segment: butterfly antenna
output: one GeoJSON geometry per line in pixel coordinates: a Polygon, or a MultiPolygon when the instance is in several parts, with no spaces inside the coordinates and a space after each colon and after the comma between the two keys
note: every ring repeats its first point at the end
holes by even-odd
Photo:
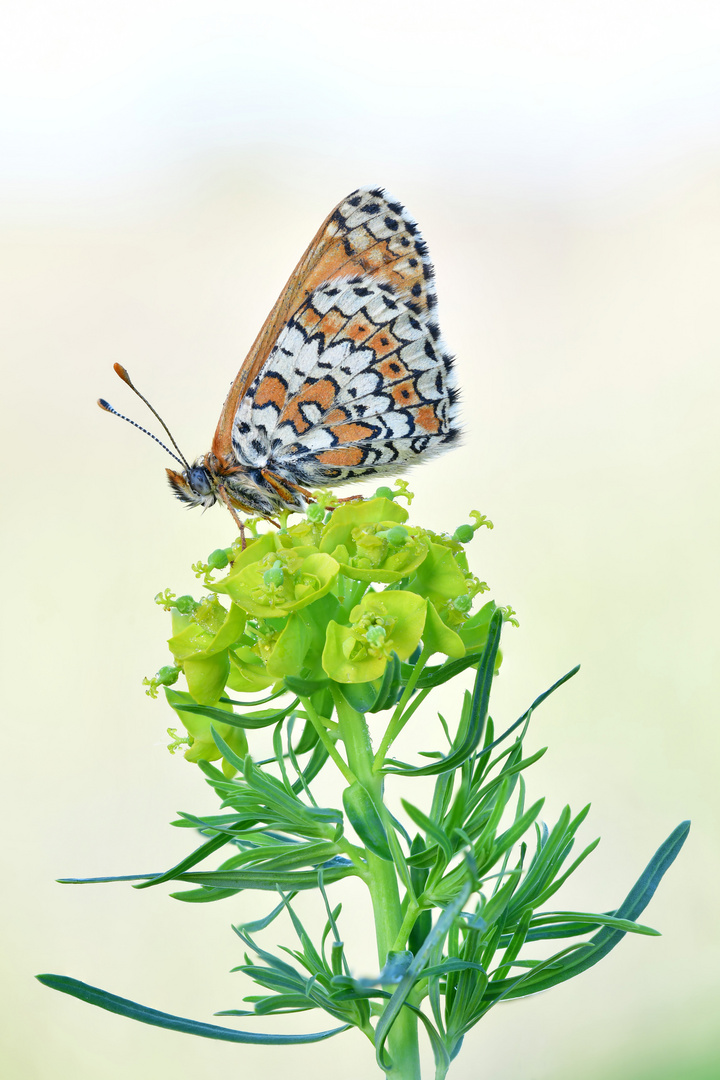
{"type": "Polygon", "coordinates": [[[187,463],[170,450],[159,438],[133,420],[115,410],[108,402],[103,399],[98,399],[97,403],[103,410],[115,415],[131,424],[154,440],[174,458],[180,464],[188,470],[187,463]]]}
{"type": "Polygon", "coordinates": [[[100,407],[126,420],[147,434],[157,442],[190,472],[190,467],[188,463],[165,422],[150,403],[134,385],[126,369],[116,362],[113,366],[116,373],[146,405],[158,420],[166,432],[177,453],[177,456],[155,436],[135,422],[117,412],[102,399],[98,401],[100,407]]]}

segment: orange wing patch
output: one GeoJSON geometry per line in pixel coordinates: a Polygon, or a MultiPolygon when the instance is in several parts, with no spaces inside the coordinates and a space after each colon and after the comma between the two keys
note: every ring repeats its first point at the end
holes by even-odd
{"type": "Polygon", "coordinates": [[[349,412],[344,407],[338,407],[324,417],[324,421],[325,425],[330,426],[342,424],[350,418],[349,412]]]}
{"type": "Polygon", "coordinates": [[[430,404],[426,404],[417,409],[414,414],[415,423],[429,434],[434,434],[438,432],[440,428],[440,422],[436,414],[435,407],[430,404]]]}
{"type": "Polygon", "coordinates": [[[280,416],[279,423],[288,422],[292,425],[297,434],[301,435],[313,425],[304,418],[301,409],[302,404],[315,405],[325,413],[331,408],[337,393],[337,385],[333,380],[326,378],[310,383],[306,383],[299,393],[289,402],[280,416]]]}
{"type": "Polygon", "coordinates": [[[383,358],[399,349],[400,344],[394,336],[386,328],[380,328],[365,344],[372,349],[378,358],[383,358]]]}
{"type": "Polygon", "coordinates": [[[374,366],[375,370],[379,372],[387,382],[397,382],[399,379],[411,377],[411,373],[402,361],[400,361],[396,356],[382,361],[374,366]]]}
{"type": "Polygon", "coordinates": [[[332,433],[341,443],[354,443],[366,439],[372,438],[375,433],[373,428],[363,424],[355,423],[347,423],[330,428],[332,433]]]}
{"type": "Polygon", "coordinates": [[[315,460],[323,464],[342,467],[352,467],[361,464],[364,458],[364,452],[360,447],[352,446],[340,449],[333,449],[322,452],[315,456],[315,460]]]}
{"type": "Polygon", "coordinates": [[[336,340],[341,341],[347,338],[356,344],[362,344],[376,329],[372,321],[368,319],[364,313],[360,312],[352,317],[338,334],[336,340]]]}
{"type": "Polygon", "coordinates": [[[296,323],[308,332],[312,332],[317,328],[318,324],[321,320],[321,316],[309,303],[299,314],[296,318],[296,323]]]}
{"type": "Polygon", "coordinates": [[[255,403],[260,406],[271,403],[281,409],[284,407],[286,398],[286,387],[283,381],[273,374],[269,374],[260,381],[254,396],[255,403]]]}
{"type": "Polygon", "coordinates": [[[317,326],[316,332],[320,332],[326,337],[333,337],[345,326],[347,319],[340,312],[333,309],[326,314],[321,320],[317,326]]]}
{"type": "Polygon", "coordinates": [[[390,388],[390,392],[397,405],[402,408],[421,404],[421,399],[416,392],[413,379],[409,378],[402,382],[396,384],[390,388]]]}

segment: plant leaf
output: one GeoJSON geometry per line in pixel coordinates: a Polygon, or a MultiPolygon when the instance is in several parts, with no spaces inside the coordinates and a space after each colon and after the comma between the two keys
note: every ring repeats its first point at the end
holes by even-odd
{"type": "Polygon", "coordinates": [[[369,850],[385,861],[392,862],[392,857],[386,832],[377,809],[368,791],[358,780],[357,781],[344,790],[342,796],[344,809],[347,816],[358,836],[369,850]]]}
{"type": "Polygon", "coordinates": [[[142,882],[133,887],[137,889],[144,889],[175,878],[229,842],[232,838],[229,834],[224,833],[214,836],[188,856],[167,871],[150,880],[142,882]]]}
{"type": "Polygon", "coordinates": [[[494,675],[495,661],[498,649],[502,624],[502,614],[498,609],[491,619],[487,641],[480,660],[474,688],[470,713],[470,721],[461,744],[448,755],[433,763],[419,767],[400,766],[390,763],[385,766],[384,771],[390,773],[409,776],[431,776],[457,769],[473,752],[481,740],[488,708],[490,689],[494,675]]]}
{"type": "MultiPolygon", "coordinates": [[[[596,964],[616,946],[627,931],[604,926],[586,945],[582,945],[541,972],[521,977],[514,988],[515,979],[503,980],[495,984],[493,989],[501,992],[502,996],[513,998],[535,993],[572,978],[596,964]]],[[[624,901],[611,916],[619,919],[635,921],[650,901],[660,881],[680,851],[689,832],[690,821],[681,822],[659,848],[624,901]]]]}
{"type": "Polygon", "coordinates": [[[264,1034],[239,1031],[217,1025],[191,1020],[153,1009],[89,985],[71,977],[49,974],[42,974],[35,977],[44,985],[114,1013],[143,1023],[212,1039],[241,1043],[285,1045],[318,1042],[347,1030],[352,1025],[346,1024],[341,1027],[317,1033],[296,1035],[264,1034]]]}
{"type": "MultiPolygon", "coordinates": [[[[278,887],[286,891],[314,889],[318,887],[317,870],[288,872],[246,870],[248,871],[221,871],[183,874],[177,880],[186,881],[222,889],[254,889],[275,892],[278,887]]],[[[357,876],[358,872],[354,865],[348,861],[342,864],[336,858],[332,865],[324,867],[324,883],[333,883],[349,876],[357,876]]]]}

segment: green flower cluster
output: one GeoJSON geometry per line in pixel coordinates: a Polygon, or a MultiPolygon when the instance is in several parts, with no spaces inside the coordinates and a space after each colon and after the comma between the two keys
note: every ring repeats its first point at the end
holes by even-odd
{"type": "MultiPolygon", "coordinates": [[[[228,691],[253,694],[265,689],[306,693],[325,717],[333,711],[327,694],[340,687],[352,705],[362,702],[367,712],[394,706],[408,682],[408,661],[421,668],[436,653],[455,660],[479,660],[496,606],[491,601],[472,614],[474,598],[489,588],[469,570],[464,546],[482,525],[492,529],[492,523],[475,511],[472,525],[462,525],[450,536],[408,524],[408,511],[395,500],[399,494],[412,499],[403,482],[395,492],[383,487],[373,499],[344,502],[332,510],[317,502],[297,524],[265,532],[217,551],[194,570],[204,577],[209,595],[199,601],[165,592],[155,599],[172,612],[173,633],[168,643],[174,662],[146,681],[153,696],[160,685],[170,686],[182,671],[187,684],[187,694],[166,689],[166,695],[188,733],[187,760],[217,760],[221,755],[211,735],[211,725],[240,757],[248,750],[243,728],[223,724],[218,715],[192,713],[193,706],[233,709],[225,697],[228,691]]],[[[511,608],[502,613],[509,620],[511,608]]]]}

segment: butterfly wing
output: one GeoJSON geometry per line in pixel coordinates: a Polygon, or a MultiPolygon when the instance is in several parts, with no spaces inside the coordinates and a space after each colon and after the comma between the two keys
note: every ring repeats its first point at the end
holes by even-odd
{"type": "Polygon", "coordinates": [[[400,204],[378,188],[352,192],[329,216],[303,256],[255,342],[227,398],[212,450],[226,461],[231,453],[240,465],[272,471],[296,484],[314,487],[346,481],[369,473],[397,472],[415,460],[443,451],[458,435],[452,361],[443,344],[435,317],[434,273],[417,226],[400,204]]]}

